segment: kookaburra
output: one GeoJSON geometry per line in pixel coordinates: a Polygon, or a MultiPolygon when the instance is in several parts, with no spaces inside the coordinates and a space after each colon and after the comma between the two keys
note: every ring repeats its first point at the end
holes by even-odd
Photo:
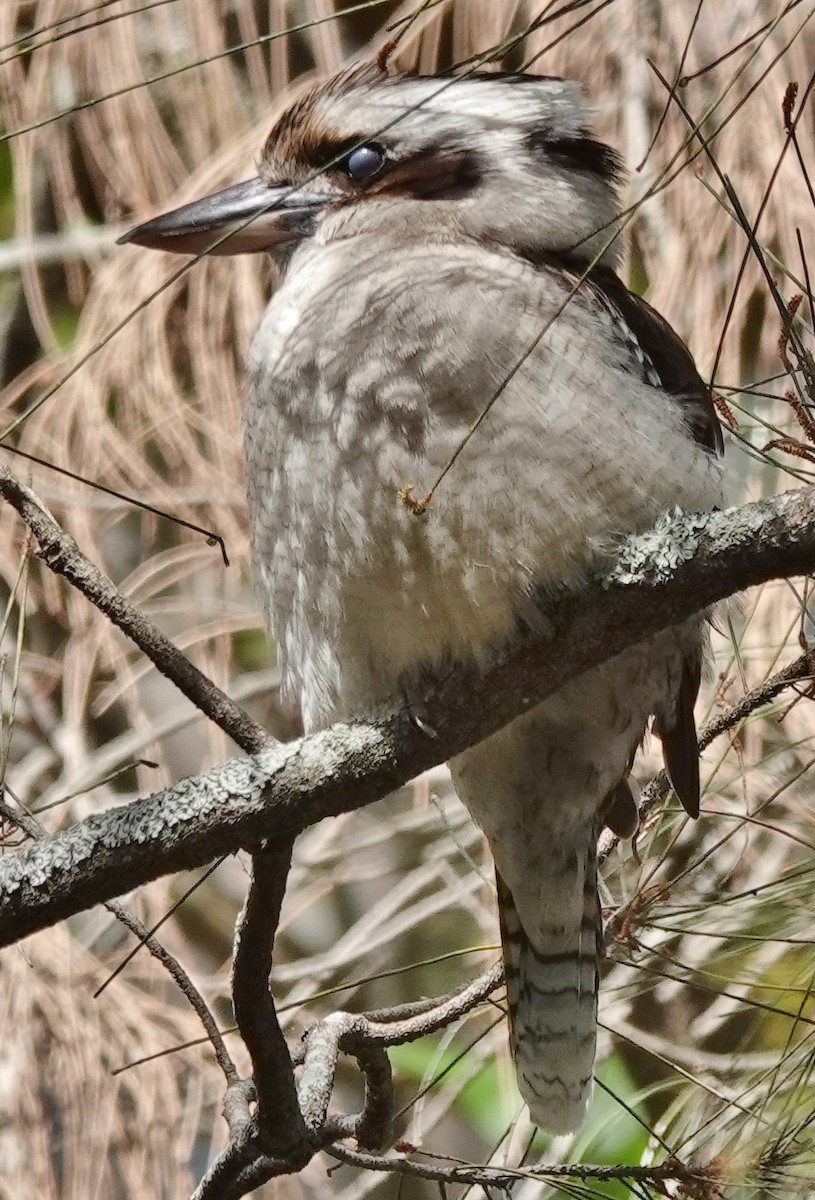
{"type": "MultiPolygon", "coordinates": [[[[667,323],[616,276],[619,158],[591,135],[580,85],[563,79],[496,74],[414,78],[358,66],[305,93],[276,121],[260,158],[259,176],[143,224],[122,240],[179,253],[270,252],[282,274],[249,350],[245,445],[254,569],[289,691],[298,698],[307,732],[378,708],[410,689],[428,667],[487,657],[518,629],[534,627],[547,593],[577,584],[626,534],[647,529],[667,509],[708,510],[721,503],[721,433],[709,395],[685,346],[667,323]],[[459,451],[422,515],[405,498],[422,495],[459,451]]],[[[577,1127],[590,1099],[595,1049],[599,943],[596,843],[601,824],[632,833],[637,813],[626,778],[651,717],[676,791],[691,815],[699,811],[699,771],[693,712],[700,676],[704,622],[700,617],[644,642],[580,678],[450,764],[455,789],[485,834],[495,859],[513,1052],[521,1090],[535,1122],[557,1134],[577,1127]]]]}

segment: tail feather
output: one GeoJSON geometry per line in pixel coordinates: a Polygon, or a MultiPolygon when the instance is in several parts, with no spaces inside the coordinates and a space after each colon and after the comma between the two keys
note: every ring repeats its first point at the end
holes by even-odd
{"type": "Polygon", "coordinates": [[[510,892],[498,874],[497,883],[510,1023],[510,1044],[516,1063],[519,1086],[534,1121],[550,1133],[566,1133],[577,1127],[585,1115],[591,1096],[595,1052],[600,943],[600,918],[597,892],[595,840],[592,836],[590,852],[573,859],[574,879],[558,878],[558,891],[582,898],[582,905],[566,906],[553,902],[549,911],[542,914],[538,929],[527,931],[523,926],[510,892]]]}
{"type": "Polygon", "coordinates": [[[597,835],[604,821],[621,836],[630,836],[637,827],[637,807],[626,776],[650,714],[655,714],[672,780],[689,812],[699,811],[693,704],[697,688],[700,636],[698,619],[623,653],[611,663],[576,680],[484,742],[450,762],[455,789],[487,836],[497,869],[513,1055],[522,1092],[535,1122],[555,1133],[571,1131],[581,1123],[590,1101],[595,1050],[598,977],[601,945],[597,879],[597,835]]]}

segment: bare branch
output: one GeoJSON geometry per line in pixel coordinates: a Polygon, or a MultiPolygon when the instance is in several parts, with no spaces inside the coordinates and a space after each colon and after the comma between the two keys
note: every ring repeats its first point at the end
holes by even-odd
{"type": "Polygon", "coordinates": [[[303,1168],[317,1148],[301,1112],[292,1070],[292,1060],[278,1021],[270,989],[273,948],[291,858],[292,842],[285,842],[253,854],[253,873],[244,907],[239,919],[233,970],[233,1001],[237,1024],[252,1061],[252,1082],[244,1081],[229,1088],[224,1106],[231,1133],[229,1144],[218,1157],[195,1193],[202,1200],[242,1195],[274,1175],[303,1168]],[[250,1099],[257,1103],[253,1114],[249,1107],[250,1099]]]}
{"type": "Polygon", "coordinates": [[[339,1161],[365,1169],[424,1178],[444,1184],[463,1184],[506,1189],[524,1179],[555,1180],[571,1179],[608,1181],[627,1180],[659,1185],[671,1181],[682,1183],[688,1195],[698,1194],[689,1189],[705,1187],[710,1190],[700,1194],[713,1195],[719,1180],[714,1168],[704,1169],[686,1164],[675,1157],[655,1166],[599,1165],[580,1163],[510,1169],[498,1167],[461,1165],[437,1166],[403,1157],[383,1157],[354,1151],[334,1143],[328,1152],[339,1161]]]}
{"type": "MultiPolygon", "coordinates": [[[[126,906],[112,899],[104,904],[111,914],[131,932],[166,969],[198,1015],[204,1028],[207,1038],[211,1043],[218,1063],[229,1086],[238,1082],[237,1070],[224,1042],[214,1017],[202,995],[176,957],[165,948],[154,935],[126,906]]],[[[43,827],[37,819],[21,807],[13,808],[0,795],[0,818],[19,827],[30,839],[41,840],[47,836],[43,827]]]]}
{"type": "Polygon", "coordinates": [[[0,944],[5,944],[166,873],[205,864],[218,856],[271,839],[288,839],[322,818],[357,809],[387,794],[419,773],[477,743],[575,677],[620,653],[623,649],[748,586],[812,570],[815,565],[815,487],[735,509],[703,515],[668,514],[650,531],[627,541],[612,568],[578,592],[541,598],[549,633],[514,641],[499,650],[484,669],[467,663],[414,682],[406,702],[374,722],[343,724],[289,744],[265,746],[247,760],[234,760],[158,794],[83,821],[53,837],[21,849],[0,862],[0,944]],[[422,713],[421,723],[411,716],[417,705],[422,713]]]}
{"type": "Polygon", "coordinates": [[[225,732],[246,752],[251,753],[271,741],[270,736],[242,709],[191,663],[187,657],[133,604],[124,597],[106,575],[82,554],[73,538],[62,530],[33,491],[19,481],[4,465],[0,464],[0,493],[16,510],[38,540],[40,557],[53,572],[64,577],[133,641],[153,663],[160,672],[173,682],[188,699],[225,732]]]}
{"type": "Polygon", "coordinates": [[[794,683],[811,680],[815,672],[815,649],[809,649],[788,665],[745,694],[734,704],[705,724],[699,732],[699,746],[702,751],[714,740],[723,733],[728,731],[759,709],[770,703],[783,691],[794,683]]]}
{"type": "Polygon", "coordinates": [[[132,912],[118,901],[110,901],[105,905],[111,913],[130,930],[157,960],[164,966],[199,1017],[214,1051],[217,1062],[224,1074],[228,1085],[234,1084],[238,1078],[236,1067],[227,1049],[216,1021],[205,1000],[178,959],[167,950],[132,912]]]}
{"type": "Polygon", "coordinates": [[[303,1144],[308,1144],[308,1134],[301,1117],[291,1071],[291,1058],[278,1023],[269,987],[274,941],[291,858],[292,844],[285,842],[253,855],[253,872],[244,908],[239,919],[233,970],[233,998],[236,1022],[251,1057],[261,1132],[267,1132],[269,1144],[263,1147],[270,1155],[289,1158],[303,1144]],[[265,1130],[263,1120],[275,1112],[277,1136],[274,1129],[265,1130]]]}
{"type": "Polygon", "coordinates": [[[301,1111],[308,1127],[316,1133],[330,1126],[327,1115],[339,1053],[349,1054],[357,1059],[365,1079],[366,1089],[362,1113],[333,1120],[337,1136],[353,1136],[364,1148],[377,1149],[387,1142],[395,1108],[389,1063],[385,1051],[386,1047],[413,1041],[437,1031],[469,1013],[503,983],[502,966],[499,962],[479,977],[448,996],[415,1005],[358,1014],[337,1012],[314,1024],[305,1034],[300,1053],[293,1056],[295,1063],[303,1063],[304,1068],[298,1090],[301,1111]]]}
{"type": "Polygon", "coordinates": [[[388,1143],[395,1110],[391,1071],[385,1047],[425,1037],[470,1012],[503,982],[500,963],[451,995],[423,1005],[407,1016],[404,1006],[371,1014],[333,1013],[307,1030],[299,1050],[290,1056],[280,1029],[268,985],[272,948],[291,852],[290,844],[255,856],[252,882],[238,931],[233,987],[236,1017],[253,1062],[253,1079],[228,1087],[224,1109],[230,1129],[230,1141],[195,1193],[194,1200],[221,1200],[242,1195],[272,1177],[300,1170],[318,1150],[339,1139],[353,1137],[364,1149],[378,1149],[388,1143]],[[364,1103],[359,1114],[328,1115],[340,1052],[356,1057],[365,1082],[364,1103]],[[296,1092],[292,1067],[304,1067],[296,1092]],[[250,1112],[250,1101],[256,1101],[255,1113],[250,1112]]]}

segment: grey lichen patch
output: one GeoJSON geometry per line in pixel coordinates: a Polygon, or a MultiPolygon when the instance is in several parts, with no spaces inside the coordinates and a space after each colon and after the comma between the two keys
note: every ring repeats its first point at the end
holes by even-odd
{"type": "Polygon", "coordinates": [[[301,766],[315,782],[319,778],[331,780],[340,770],[346,770],[349,764],[357,764],[367,773],[392,756],[392,745],[385,733],[375,725],[360,722],[349,724],[336,725],[329,729],[313,735],[298,744],[298,755],[301,766]]]}
{"type": "Polygon", "coordinates": [[[365,724],[338,726],[306,739],[265,747],[251,757],[231,759],[199,776],[183,779],[167,790],[113,810],[90,817],[63,832],[27,846],[0,861],[0,889],[10,895],[21,888],[46,889],[104,851],[127,851],[128,847],[156,845],[163,848],[184,838],[185,826],[194,832],[199,822],[258,813],[281,798],[274,788],[295,764],[297,770],[291,780],[295,793],[328,782],[354,759],[354,773],[362,776],[391,758],[392,744],[379,728],[365,724]]]}
{"type": "Polygon", "coordinates": [[[51,885],[56,878],[66,876],[99,852],[124,850],[129,846],[151,844],[164,845],[171,832],[209,816],[220,815],[230,808],[240,813],[262,806],[268,785],[297,752],[297,743],[265,749],[252,758],[234,758],[200,776],[184,779],[167,790],[113,810],[92,816],[55,836],[31,843],[13,855],[4,857],[0,871],[0,888],[10,895],[24,886],[37,889],[51,885]]]}
{"type": "Polygon", "coordinates": [[[701,536],[708,528],[712,514],[686,513],[677,507],[662,515],[655,525],[645,533],[631,536],[623,543],[616,563],[607,577],[604,585],[620,584],[627,585],[664,582],[670,578],[679,566],[693,558],[699,547],[701,536]]]}
{"type": "Polygon", "coordinates": [[[98,843],[96,831],[88,826],[91,822],[86,822],[81,836],[58,835],[54,838],[32,843],[16,853],[3,859],[2,890],[10,894],[24,886],[35,890],[44,887],[55,873],[67,874],[91,857],[98,843]]]}
{"type": "Polygon", "coordinates": [[[765,501],[739,507],[733,507],[713,515],[713,523],[717,539],[717,546],[724,550],[728,547],[753,543],[757,535],[768,536],[768,527],[773,518],[780,516],[789,505],[794,502],[799,493],[791,492],[765,501]]]}

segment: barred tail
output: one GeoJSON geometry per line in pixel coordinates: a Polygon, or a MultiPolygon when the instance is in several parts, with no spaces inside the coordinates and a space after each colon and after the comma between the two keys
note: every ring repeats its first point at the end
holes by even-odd
{"type": "Polygon", "coordinates": [[[516,1063],[520,1091],[528,1105],[533,1121],[551,1133],[560,1134],[574,1130],[584,1118],[591,1096],[595,1054],[600,926],[596,864],[596,840],[592,834],[583,852],[557,862],[551,876],[551,886],[541,889],[545,901],[536,929],[527,931],[522,925],[510,892],[498,874],[497,884],[509,1012],[511,1049],[516,1063]]]}

